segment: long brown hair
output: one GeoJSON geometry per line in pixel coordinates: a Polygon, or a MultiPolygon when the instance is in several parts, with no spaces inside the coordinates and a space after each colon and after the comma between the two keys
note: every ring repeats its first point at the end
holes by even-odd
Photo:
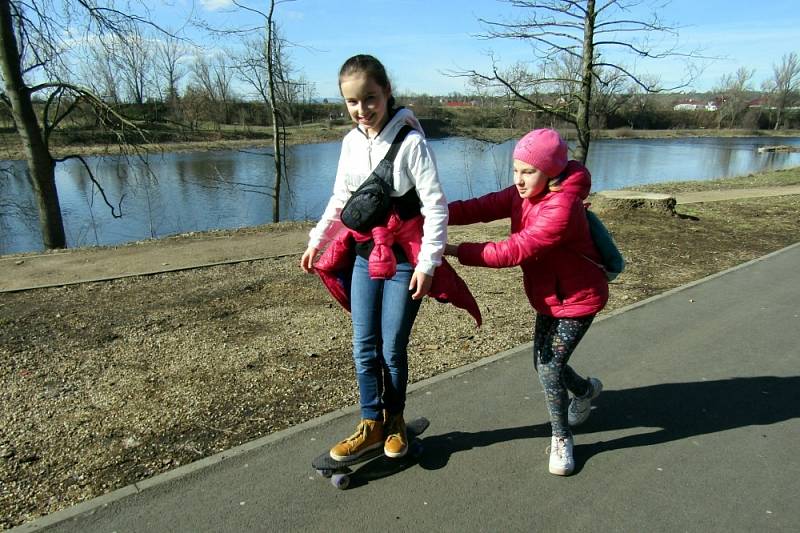
{"type": "MultiPolygon", "coordinates": [[[[364,54],[358,54],[347,59],[340,69],[338,78],[340,86],[343,78],[349,76],[360,73],[364,74],[370,79],[374,81],[385,90],[391,92],[391,84],[385,68],[381,62],[372,55],[364,54]]],[[[391,113],[395,106],[395,100],[392,94],[387,103],[388,108],[391,113]]]]}

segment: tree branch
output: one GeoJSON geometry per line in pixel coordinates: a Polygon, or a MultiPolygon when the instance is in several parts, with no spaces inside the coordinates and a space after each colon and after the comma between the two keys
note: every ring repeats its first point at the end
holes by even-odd
{"type": "Polygon", "coordinates": [[[111,210],[112,218],[119,218],[123,217],[121,207],[122,201],[124,200],[125,194],[121,196],[117,207],[113,206],[108,199],[104,190],[96,178],[90,167],[84,158],[80,155],[69,155],[62,158],[53,160],[57,162],[64,162],[70,159],[75,159],[79,160],[88,174],[90,179],[100,192],[105,203],[111,210]]]}

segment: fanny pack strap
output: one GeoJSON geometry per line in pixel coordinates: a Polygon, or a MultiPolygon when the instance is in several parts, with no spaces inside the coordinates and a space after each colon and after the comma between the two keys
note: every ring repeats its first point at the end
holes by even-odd
{"type": "MultiPolygon", "coordinates": [[[[389,149],[383,159],[393,164],[400,147],[408,133],[414,129],[406,124],[401,127],[393,140],[389,149]]],[[[391,176],[381,176],[385,182],[387,178],[391,179],[391,176]]],[[[388,184],[393,185],[391,181],[388,184]]]]}

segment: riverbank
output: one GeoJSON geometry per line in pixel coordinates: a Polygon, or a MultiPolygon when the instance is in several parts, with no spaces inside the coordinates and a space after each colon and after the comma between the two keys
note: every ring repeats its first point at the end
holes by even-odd
{"type": "MultiPolygon", "coordinates": [[[[742,137],[800,137],[800,130],[777,130],[735,129],[680,129],[658,130],[637,130],[630,128],[596,130],[592,132],[592,140],[615,139],[664,139],[721,137],[725,138],[742,137]]],[[[519,138],[528,131],[502,128],[463,128],[458,131],[458,135],[496,143],[519,138]]],[[[575,130],[567,129],[559,129],[560,134],[570,141],[574,141],[577,137],[575,130]]]]}
{"type": "MultiPolygon", "coordinates": [[[[308,225],[291,228],[274,226],[208,234],[194,234],[126,246],[56,252],[82,254],[90,262],[102,255],[126,262],[125,251],[137,246],[160,246],[167,264],[176,238],[216,248],[221,241],[257,233],[252,252],[265,258],[180,271],[2,294],[0,310],[0,402],[0,527],[10,527],[298,423],[358,401],[352,373],[349,316],[334,304],[317,279],[303,274],[298,267],[299,255],[281,244],[274,231],[285,231],[303,241],[308,225]]],[[[628,261],[627,270],[611,286],[611,299],[605,313],[800,241],[800,195],[744,199],[679,206],[676,216],[642,210],[601,210],[601,216],[612,231],[628,261]]],[[[479,301],[485,323],[479,330],[463,311],[425,299],[410,344],[410,375],[413,382],[450,370],[529,341],[532,318],[517,269],[472,269],[456,266],[479,301]]],[[[650,191],[705,190],[800,183],[800,168],[733,179],[649,186],[650,191]]],[[[452,229],[451,241],[499,239],[508,231],[503,222],[452,229]]],[[[19,256],[0,275],[13,275],[13,266],[27,256],[19,256]]]]}
{"type": "MultiPolygon", "coordinates": [[[[146,153],[239,150],[258,148],[272,148],[272,128],[253,126],[244,127],[226,126],[218,128],[175,132],[172,136],[172,140],[139,144],[132,147],[139,152],[146,153]]],[[[292,145],[339,141],[352,127],[348,124],[339,125],[324,123],[287,127],[287,144],[292,145]]],[[[59,143],[57,138],[52,143],[52,156],[63,157],[70,155],[99,156],[106,155],[119,155],[122,151],[120,145],[113,143],[59,143]]],[[[25,160],[25,155],[16,133],[5,132],[0,134],[0,160],[25,160]]]]}
{"type": "MultiPolygon", "coordinates": [[[[178,140],[135,145],[137,150],[146,153],[173,152],[189,152],[272,148],[271,128],[250,126],[245,128],[227,126],[219,129],[183,132],[182,135],[192,137],[192,140],[178,140]]],[[[629,128],[593,131],[594,139],[660,139],[706,137],[800,137],[800,130],[707,129],[636,130],[629,128]]],[[[452,128],[438,121],[422,119],[422,123],[433,139],[454,136],[473,138],[487,142],[500,143],[519,138],[528,131],[523,129],[470,127],[452,128]]],[[[349,124],[314,123],[286,128],[288,145],[293,145],[326,142],[338,142],[353,127],[349,124]]],[[[52,151],[55,158],[73,154],[93,156],[119,154],[121,150],[118,144],[54,144],[52,151]]],[[[0,160],[25,160],[24,152],[15,133],[0,133],[0,160]]],[[[564,129],[560,132],[569,140],[576,140],[575,130],[564,129]]]]}

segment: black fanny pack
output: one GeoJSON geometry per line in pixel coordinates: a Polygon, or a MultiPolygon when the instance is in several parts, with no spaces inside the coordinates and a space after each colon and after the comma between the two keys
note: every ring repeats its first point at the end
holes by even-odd
{"type": "MultiPolygon", "coordinates": [[[[341,220],[346,227],[361,233],[367,233],[374,227],[387,221],[393,202],[391,194],[394,190],[393,185],[393,163],[400,146],[412,128],[405,124],[396,135],[388,152],[368,178],[352,194],[344,206],[340,214],[341,220]]],[[[405,194],[397,204],[403,219],[409,219],[419,213],[419,202],[415,192],[412,188],[413,198],[408,198],[409,194],[405,194]],[[413,212],[416,207],[416,213],[413,212]]]]}

